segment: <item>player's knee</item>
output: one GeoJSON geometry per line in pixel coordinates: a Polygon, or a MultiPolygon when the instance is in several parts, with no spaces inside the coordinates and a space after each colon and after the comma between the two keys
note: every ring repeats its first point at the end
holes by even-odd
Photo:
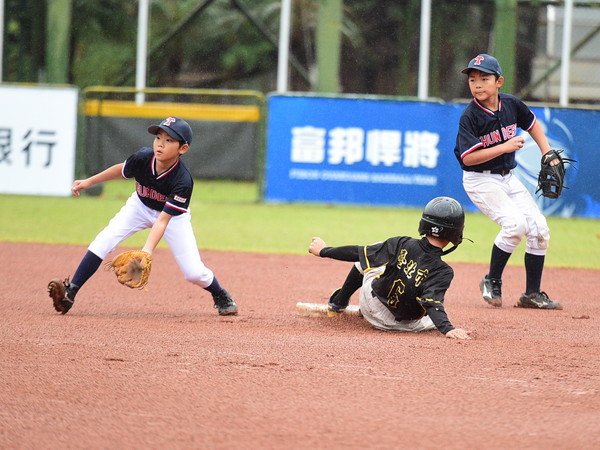
{"type": "Polygon", "coordinates": [[[518,245],[527,232],[527,222],[524,216],[519,216],[512,218],[503,225],[503,231],[507,239],[510,243],[514,245],[518,245]]]}
{"type": "Polygon", "coordinates": [[[542,250],[544,250],[548,248],[550,237],[550,233],[549,228],[546,221],[544,217],[540,217],[536,222],[536,231],[537,247],[542,250]]]}
{"type": "Polygon", "coordinates": [[[214,278],[213,272],[204,272],[194,273],[188,272],[183,274],[186,281],[204,288],[209,286],[214,278]]]}

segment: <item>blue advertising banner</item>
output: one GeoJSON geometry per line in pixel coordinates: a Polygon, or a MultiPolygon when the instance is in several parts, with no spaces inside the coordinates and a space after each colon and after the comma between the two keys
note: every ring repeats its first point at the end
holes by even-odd
{"type": "Polygon", "coordinates": [[[574,216],[600,218],[600,188],[597,175],[600,171],[600,152],[598,146],[600,139],[600,111],[562,108],[546,108],[530,107],[543,127],[551,147],[557,149],[562,149],[566,152],[562,155],[577,161],[574,166],[567,166],[565,188],[558,199],[552,200],[535,193],[541,158],[539,148],[526,132],[521,133],[526,137],[525,146],[515,155],[518,165],[514,172],[534,196],[539,207],[545,214],[566,217],[574,216]]]}
{"type": "MultiPolygon", "coordinates": [[[[454,197],[469,210],[476,210],[462,188],[462,171],[453,153],[459,118],[465,105],[429,102],[385,100],[373,98],[319,97],[272,95],[268,101],[267,147],[264,199],[273,202],[308,202],[421,207],[434,197],[444,195],[454,197]]],[[[544,126],[553,147],[565,149],[568,155],[581,162],[576,165],[591,164],[598,170],[600,162],[591,145],[598,137],[598,113],[593,111],[536,109],[532,108],[544,126]]],[[[549,214],[568,216],[575,215],[600,217],[599,192],[589,190],[585,180],[593,172],[568,169],[567,183],[570,188],[556,201],[539,198],[540,206],[549,214]]],[[[530,137],[526,145],[518,154],[519,169],[516,173],[534,193],[541,154],[530,137]]]]}

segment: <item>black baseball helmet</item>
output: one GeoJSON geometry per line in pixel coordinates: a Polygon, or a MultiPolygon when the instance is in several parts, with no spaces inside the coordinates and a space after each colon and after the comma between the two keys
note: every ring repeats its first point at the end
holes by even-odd
{"type": "Polygon", "coordinates": [[[429,235],[441,238],[449,241],[455,246],[448,250],[444,251],[444,255],[454,250],[462,242],[465,219],[464,210],[460,203],[454,199],[449,197],[438,197],[431,200],[425,207],[419,225],[419,236],[429,235]]]}

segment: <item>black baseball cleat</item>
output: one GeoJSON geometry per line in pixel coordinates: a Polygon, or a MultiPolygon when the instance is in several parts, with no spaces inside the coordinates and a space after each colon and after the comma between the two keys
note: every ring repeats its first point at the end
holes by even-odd
{"type": "Polygon", "coordinates": [[[523,308],[546,309],[562,310],[562,304],[552,301],[545,292],[536,292],[538,293],[527,294],[523,293],[515,306],[523,308]]]}
{"type": "Polygon", "coordinates": [[[336,288],[331,295],[328,304],[328,308],[327,313],[328,317],[338,317],[342,315],[345,311],[348,305],[340,305],[336,303],[334,299],[341,290],[341,288],[336,288]]]}
{"type": "Polygon", "coordinates": [[[502,282],[500,279],[490,279],[487,275],[480,281],[480,288],[482,295],[483,299],[489,304],[495,307],[502,307],[502,294],[501,290],[502,282]]]}
{"type": "Polygon", "coordinates": [[[231,296],[227,291],[223,289],[221,293],[217,295],[213,295],[214,307],[218,309],[218,314],[223,316],[236,315],[238,314],[238,310],[237,306],[235,302],[231,296]]]}
{"type": "Polygon", "coordinates": [[[75,297],[79,288],[69,283],[69,279],[67,278],[63,280],[56,278],[50,281],[47,288],[50,297],[53,301],[53,305],[56,311],[64,315],[70,310],[74,303],[75,297]]]}

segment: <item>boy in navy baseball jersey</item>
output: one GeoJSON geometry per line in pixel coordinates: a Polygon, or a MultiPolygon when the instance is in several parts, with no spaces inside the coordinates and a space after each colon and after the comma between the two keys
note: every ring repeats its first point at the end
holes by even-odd
{"type": "Polygon", "coordinates": [[[509,258],[524,237],[526,241],[525,259],[526,283],[525,290],[517,302],[518,307],[542,309],[563,309],[560,304],[551,300],[540,288],[544,263],[550,235],[546,219],[525,187],[511,172],[516,167],[515,152],[524,147],[525,137],[518,132],[518,128],[528,132],[544,155],[551,149],[543,129],[533,113],[522,101],[511,95],[498,92],[504,83],[501,66],[493,56],[481,54],[471,60],[462,73],[467,74],[469,86],[473,99],[462,113],[454,152],[463,170],[463,184],[465,191],[476,206],[501,227],[492,247],[489,271],[479,283],[483,299],[494,307],[502,307],[502,275],[509,258]]]}
{"type": "Polygon", "coordinates": [[[189,206],[193,188],[193,179],[187,167],[180,157],[189,150],[192,139],[192,129],[186,121],[177,117],[168,117],[159,124],[148,128],[148,132],[155,136],[152,148],[144,147],[132,155],[123,163],[117,164],[89,178],[74,181],[71,192],[78,197],[81,190],[88,189],[94,185],[121,177],[128,179],[134,178],[136,189],[123,207],[113,218],[105,229],[101,231],[90,245],[71,280],[52,279],[47,288],[56,310],[65,315],[73,305],[77,292],[97,270],[105,257],[123,241],[140,230],[151,228],[143,250],[151,254],[163,236],[186,280],[210,292],[219,315],[237,315],[237,306],[230,294],[221,286],[211,270],[202,262],[191,224],[189,206]]]}

